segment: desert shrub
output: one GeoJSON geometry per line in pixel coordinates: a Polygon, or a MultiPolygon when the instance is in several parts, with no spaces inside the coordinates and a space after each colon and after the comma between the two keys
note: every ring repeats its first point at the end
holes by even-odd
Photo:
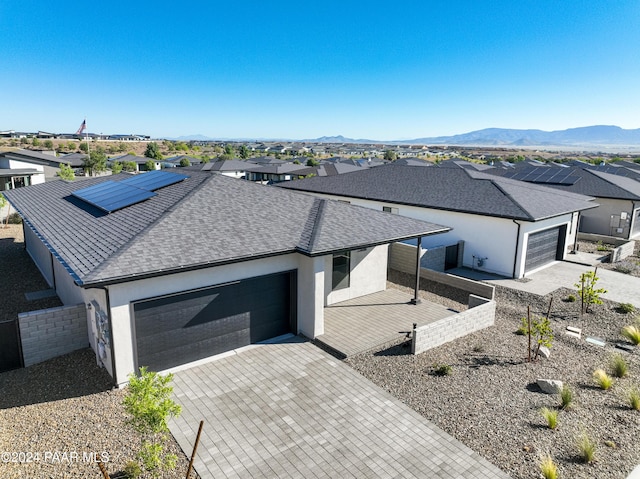
{"type": "Polygon", "coordinates": [[[540,469],[542,474],[545,479],[557,479],[558,477],[557,467],[552,458],[548,455],[542,458],[540,465],[540,469]]]}
{"type": "Polygon", "coordinates": [[[133,461],[129,461],[125,466],[124,470],[124,474],[127,479],[136,479],[141,476],[142,470],[140,466],[137,462],[133,461]]]}
{"type": "Polygon", "coordinates": [[[546,421],[549,428],[552,429],[556,429],[557,425],[558,411],[544,407],[540,411],[541,415],[543,416],[546,421]]]}
{"type": "Polygon", "coordinates": [[[571,388],[567,385],[565,384],[560,392],[561,406],[562,409],[568,409],[570,408],[573,401],[573,392],[571,388]]]}
{"type": "Polygon", "coordinates": [[[572,294],[568,296],[566,300],[568,302],[575,302],[576,300],[576,296],[572,294]]]}
{"type": "Polygon", "coordinates": [[[592,463],[595,459],[596,448],[596,444],[594,440],[584,431],[577,439],[577,445],[580,456],[584,462],[588,464],[592,463]]]}
{"type": "Polygon", "coordinates": [[[18,213],[14,212],[15,213],[12,213],[8,216],[7,221],[10,224],[22,224],[22,218],[18,213]]]}
{"type": "Polygon", "coordinates": [[[622,303],[617,307],[618,311],[624,314],[626,314],[631,313],[635,311],[635,307],[633,304],[629,303],[622,303]]]}
{"type": "Polygon", "coordinates": [[[624,358],[621,354],[616,354],[611,358],[610,365],[611,369],[614,376],[618,378],[622,378],[626,376],[628,372],[628,367],[627,363],[624,358]]]}
{"type": "Polygon", "coordinates": [[[433,369],[434,374],[438,376],[447,376],[452,374],[453,370],[452,366],[445,364],[439,365],[441,364],[434,364],[433,369]]]}
{"type": "Polygon", "coordinates": [[[613,379],[602,369],[598,369],[593,372],[593,377],[596,383],[600,388],[604,390],[608,390],[612,387],[613,383],[613,379]]]}
{"type": "Polygon", "coordinates": [[[622,336],[630,341],[635,345],[640,344],[640,328],[636,325],[628,325],[623,327],[621,331],[622,336]]]}

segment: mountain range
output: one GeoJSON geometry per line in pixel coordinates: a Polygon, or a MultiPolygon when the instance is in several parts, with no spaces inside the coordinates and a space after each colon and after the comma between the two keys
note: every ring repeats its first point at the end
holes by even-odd
{"type": "MultiPolygon", "coordinates": [[[[640,129],[624,129],[617,126],[603,125],[591,126],[552,131],[546,131],[535,129],[521,129],[489,128],[450,136],[426,137],[409,140],[387,140],[355,139],[342,136],[323,136],[318,138],[297,140],[287,139],[261,139],[257,141],[295,141],[311,143],[332,143],[373,144],[377,143],[392,144],[416,144],[474,146],[511,147],[531,147],[535,146],[548,147],[556,146],[560,147],[611,146],[640,146],[640,129]]],[[[191,135],[172,139],[186,141],[192,140],[207,141],[215,139],[202,135],[191,135]]],[[[251,141],[246,139],[224,139],[231,141],[251,141]]]]}

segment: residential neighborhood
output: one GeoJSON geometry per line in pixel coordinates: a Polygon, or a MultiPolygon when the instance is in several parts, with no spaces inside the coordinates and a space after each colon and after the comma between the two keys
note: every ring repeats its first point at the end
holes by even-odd
{"type": "MultiPolygon", "coordinates": [[[[366,477],[380,476],[366,458],[373,454],[404,477],[524,477],[531,471],[533,456],[512,438],[509,426],[488,425],[482,442],[452,409],[460,397],[480,408],[479,389],[495,375],[508,386],[520,384],[508,414],[528,416],[545,397],[536,384],[539,375],[552,375],[575,385],[584,380],[584,365],[622,350],[631,367],[639,366],[634,348],[619,335],[631,320],[621,308],[640,309],[640,259],[636,240],[640,238],[640,170],[634,161],[592,163],[571,159],[481,160],[455,154],[434,155],[431,147],[358,150],[337,149],[276,144],[267,148],[249,144],[214,146],[210,153],[144,139],[145,149],[108,153],[101,142],[67,154],[11,147],[0,152],[0,189],[6,201],[0,210],[4,246],[19,245],[24,255],[2,251],[17,258],[41,286],[15,290],[1,325],[0,379],[12,387],[22,371],[34,371],[80,355],[99,371],[95,388],[122,394],[142,367],[174,378],[174,397],[188,413],[169,422],[170,444],[186,464],[195,436],[194,422],[199,415],[208,418],[201,451],[193,457],[198,477],[258,477],[268,468],[268,477],[307,477],[313,469],[301,462],[296,440],[308,444],[304,452],[342,477],[354,472],[332,461],[341,446],[354,451],[351,462],[366,477]],[[513,333],[532,310],[552,321],[554,347],[534,366],[513,349],[513,333]],[[585,272],[596,270],[602,283],[602,306],[592,306],[593,326],[586,326],[579,293],[585,272]],[[494,446],[503,433],[512,455],[504,459],[494,446]],[[223,428],[242,450],[231,452],[220,435],[223,428]],[[293,380],[301,392],[280,397],[293,380]],[[359,440],[376,431],[387,432],[370,443],[359,440]],[[241,381],[242,400],[230,392],[241,381]],[[397,457],[386,457],[388,447],[401,451],[397,457]],[[553,360],[570,365],[562,374],[553,360]],[[339,399],[351,388],[358,388],[348,399],[339,399]],[[390,434],[401,423],[404,435],[390,434]],[[487,368],[506,360],[498,372],[487,368]],[[444,380],[452,389],[438,389],[444,380]]],[[[622,449],[635,431],[619,427],[617,443],[622,449]]],[[[584,390],[580,397],[595,412],[604,407],[584,390]]],[[[31,401],[5,399],[8,410],[31,401]]],[[[139,137],[108,138],[122,143],[139,141],[139,137]]],[[[629,467],[640,457],[629,453],[629,467]]]]}

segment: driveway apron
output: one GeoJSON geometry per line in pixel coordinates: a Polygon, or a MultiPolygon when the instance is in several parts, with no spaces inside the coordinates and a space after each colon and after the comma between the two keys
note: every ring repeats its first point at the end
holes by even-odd
{"type": "Polygon", "coordinates": [[[183,408],[182,416],[169,422],[171,431],[187,455],[191,454],[200,419],[205,423],[194,467],[202,478],[331,478],[342,477],[365,478],[508,478],[504,473],[464,445],[350,368],[310,343],[296,337],[284,342],[253,346],[233,355],[175,373],[174,384],[175,399],[183,408]]]}

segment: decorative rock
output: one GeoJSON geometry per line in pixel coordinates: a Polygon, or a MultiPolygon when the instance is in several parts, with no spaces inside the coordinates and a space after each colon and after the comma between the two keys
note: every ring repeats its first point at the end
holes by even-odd
{"type": "Polygon", "coordinates": [[[547,359],[549,358],[551,354],[550,349],[544,346],[541,346],[539,350],[539,355],[547,359]]]}
{"type": "Polygon", "coordinates": [[[558,394],[562,391],[563,387],[563,382],[559,380],[543,379],[537,379],[536,382],[542,391],[547,394],[558,394]]]}

